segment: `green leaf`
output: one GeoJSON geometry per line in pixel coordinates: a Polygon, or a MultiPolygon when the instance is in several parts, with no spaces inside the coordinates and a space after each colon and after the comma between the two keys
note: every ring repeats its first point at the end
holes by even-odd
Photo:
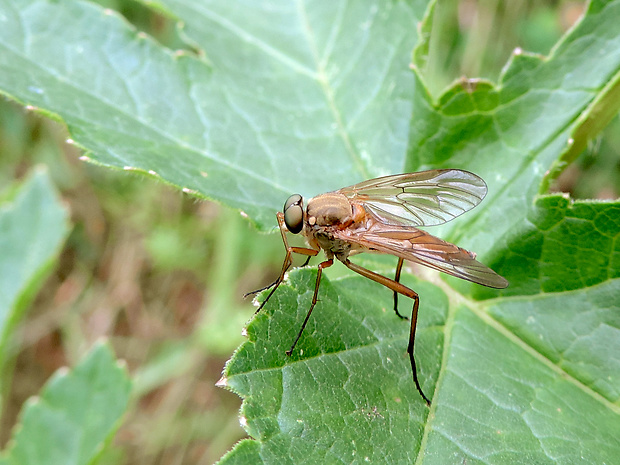
{"type": "Polygon", "coordinates": [[[130,392],[130,383],[125,367],[118,364],[106,344],[97,344],[73,370],[60,369],[43,389],[39,397],[29,400],[21,415],[20,425],[15,428],[13,437],[4,455],[0,460],[0,464],[47,465],[76,465],[93,463],[118,425],[119,421],[126,409],[130,392]]]}
{"type": "MultiPolygon", "coordinates": [[[[620,334],[619,305],[620,282],[617,278],[598,288],[528,297],[495,299],[449,307],[446,295],[437,287],[411,280],[404,282],[420,294],[421,306],[416,343],[419,375],[425,392],[434,398],[430,415],[414,386],[406,353],[409,326],[392,313],[390,292],[369,281],[358,277],[322,282],[320,300],[292,357],[283,355],[293,341],[307,311],[316,274],[308,269],[291,272],[290,286],[282,286],[264,311],[248,327],[249,342],[240,348],[227,367],[223,383],[243,397],[242,422],[252,436],[260,440],[260,463],[333,463],[340,462],[407,463],[423,457],[429,463],[484,463],[483,457],[494,456],[490,463],[570,463],[579,456],[587,463],[612,463],[620,449],[617,399],[620,346],[615,342],[620,334]]],[[[548,259],[552,268],[566,257],[555,254],[556,261],[548,259]]],[[[223,463],[235,457],[231,453],[223,463]]]]}
{"type": "Polygon", "coordinates": [[[502,291],[505,296],[524,296],[549,293],[566,292],[594,287],[620,278],[620,261],[617,235],[620,230],[620,208],[617,203],[604,203],[584,201],[574,202],[560,195],[539,197],[528,215],[528,221],[520,230],[520,235],[508,244],[508,249],[494,269],[502,273],[514,284],[502,291]]]}
{"type": "Polygon", "coordinates": [[[26,0],[15,3],[6,0],[0,4],[0,88],[6,94],[45,113],[57,115],[68,125],[73,141],[90,152],[86,158],[108,166],[147,173],[202,197],[208,197],[244,211],[263,228],[272,227],[273,212],[292,191],[313,195],[367,178],[402,170],[407,141],[413,79],[407,65],[415,42],[415,26],[422,18],[427,2],[386,2],[348,4],[325,1],[307,5],[280,1],[275,9],[264,3],[239,5],[218,1],[166,1],[164,6],[184,21],[186,35],[207,57],[171,53],[129,27],[118,15],[79,1],[26,0]],[[328,174],[323,163],[316,163],[316,156],[331,163],[328,174]]]}
{"type": "MultiPolygon", "coordinates": [[[[38,169],[19,186],[4,193],[4,203],[0,205],[0,367],[6,357],[7,346],[13,329],[42,285],[44,280],[58,256],[69,230],[67,209],[63,206],[45,171],[38,169]]],[[[3,370],[3,383],[6,379],[8,373],[3,370]]]]}
{"type": "MultiPolygon", "coordinates": [[[[352,277],[322,282],[319,302],[295,351],[290,358],[283,353],[291,345],[307,312],[317,271],[302,269],[290,273],[290,283],[281,286],[268,305],[247,327],[249,343],[242,345],[228,365],[222,383],[243,396],[242,418],[250,434],[261,441],[260,455],[264,462],[295,463],[315,463],[356,462],[385,463],[414,461],[423,439],[428,410],[413,385],[409,360],[405,351],[409,333],[409,322],[400,319],[393,313],[391,292],[368,280],[352,277]]],[[[448,300],[444,292],[435,286],[406,277],[404,283],[415,288],[424,306],[418,325],[416,356],[423,389],[431,394],[438,375],[444,341],[443,327],[446,323],[448,300]]]]}
{"type": "MultiPolygon", "coordinates": [[[[430,167],[465,167],[484,178],[489,187],[489,194],[473,216],[468,214],[467,227],[455,222],[434,230],[446,238],[477,251],[489,250],[490,237],[496,248],[503,248],[516,229],[518,235],[531,209],[534,195],[541,192],[541,184],[548,186],[551,174],[557,176],[556,160],[573,161],[576,147],[583,147],[620,108],[616,87],[620,74],[620,35],[616,24],[620,14],[620,3],[616,1],[592,1],[583,20],[555,46],[548,58],[516,50],[504,69],[497,87],[486,81],[458,81],[434,103],[426,92],[415,92],[408,160],[405,171],[415,171],[430,167]],[[597,115],[598,125],[591,124],[592,115],[597,115]],[[548,175],[551,165],[555,170],[548,175]]],[[[480,257],[493,257],[492,251],[480,257]]]]}
{"type": "MultiPolygon", "coordinates": [[[[429,48],[426,38],[417,39],[415,31],[429,32],[432,7],[425,2],[266,2],[164,1],[162,8],[185,24],[184,35],[199,54],[174,54],[136,32],[117,16],[83,2],[33,0],[16,5],[0,4],[0,89],[9,96],[63,118],[76,142],[89,150],[89,159],[108,166],[138,170],[246,212],[263,229],[275,224],[273,214],[291,192],[313,195],[381,174],[451,166],[474,171],[488,181],[489,195],[475,211],[431,232],[479,253],[480,260],[507,276],[512,286],[500,292],[428,273],[433,284],[403,275],[403,283],[419,292],[421,303],[416,349],[420,381],[433,400],[430,412],[414,388],[406,350],[409,326],[391,312],[391,292],[357,276],[322,281],[317,305],[291,358],[285,355],[307,314],[317,272],[310,269],[295,270],[261,313],[247,327],[249,339],[229,362],[222,383],[243,396],[242,422],[255,441],[242,441],[222,463],[507,463],[613,463],[620,455],[617,362],[620,358],[618,308],[618,202],[576,202],[545,194],[547,184],[620,107],[616,92],[620,65],[620,1],[592,1],[583,20],[545,58],[516,50],[496,85],[485,81],[459,81],[434,100],[427,92],[421,68],[429,48]]],[[[394,270],[385,261],[368,261],[367,266],[390,277],[394,270]]]]}
{"type": "Polygon", "coordinates": [[[490,315],[521,339],[568,374],[615,404],[620,403],[620,365],[616,356],[620,351],[618,340],[620,325],[620,302],[614,296],[620,295],[620,245],[618,241],[620,229],[620,203],[571,202],[562,196],[550,196],[539,199],[531,216],[531,226],[525,229],[522,239],[510,244],[508,252],[498,266],[515,284],[503,292],[515,298],[500,299],[489,308],[490,315]]]}
{"type": "Polygon", "coordinates": [[[619,436],[618,407],[583,385],[580,380],[572,377],[490,318],[461,307],[454,314],[449,353],[442,368],[441,387],[435,398],[436,407],[427,425],[427,435],[422,457],[429,463],[499,463],[503,464],[526,463],[548,464],[557,463],[614,463],[620,449],[619,436]]]}

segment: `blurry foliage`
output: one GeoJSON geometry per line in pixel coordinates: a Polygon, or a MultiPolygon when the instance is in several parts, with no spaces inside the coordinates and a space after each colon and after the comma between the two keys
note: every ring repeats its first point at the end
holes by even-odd
{"type": "MultiPolygon", "coordinates": [[[[561,37],[579,18],[586,2],[574,1],[555,1],[533,2],[525,0],[506,2],[495,0],[449,0],[437,2],[430,41],[430,50],[426,73],[429,89],[436,97],[451,82],[463,76],[469,78],[485,78],[495,82],[512,51],[518,47],[526,51],[547,55],[561,37]]],[[[613,199],[620,196],[620,120],[617,116],[579,158],[560,177],[552,187],[553,191],[568,192],[575,198],[613,199]]]]}
{"type": "MultiPolygon", "coordinates": [[[[6,400],[0,439],[4,445],[23,402],[37,391],[54,370],[76,359],[101,335],[109,336],[119,358],[124,358],[136,380],[134,406],[116,438],[117,447],[102,461],[112,463],[212,463],[245,434],[237,420],[238,396],[214,387],[228,355],[242,341],[241,328],[255,311],[249,301],[242,300],[243,293],[265,284],[276,275],[284,252],[278,235],[258,235],[238,213],[205,202],[201,203],[148,179],[80,163],[76,149],[64,143],[66,131],[55,123],[23,111],[18,106],[0,100],[0,185],[3,189],[38,163],[45,164],[72,212],[73,230],[57,268],[21,328],[21,340],[12,389],[6,400]]],[[[426,73],[434,95],[458,77],[485,77],[495,81],[514,47],[545,54],[581,13],[582,2],[464,1],[449,0],[437,5],[426,73]]],[[[582,198],[617,197],[620,184],[620,120],[616,118],[599,139],[558,179],[556,188],[582,198]]],[[[134,24],[170,48],[184,48],[173,23],[134,1],[100,0],[100,4],[121,12],[134,24]]]]}
{"type": "Polygon", "coordinates": [[[72,213],[73,228],[58,266],[23,323],[20,332],[21,343],[11,392],[6,398],[1,437],[4,445],[24,401],[35,393],[57,368],[76,361],[99,336],[110,336],[118,357],[126,360],[135,377],[135,394],[144,394],[116,439],[130,462],[156,461],[169,454],[182,457],[195,440],[200,456],[205,464],[214,462],[243,434],[236,417],[239,401],[235,395],[214,387],[227,357],[242,340],[241,329],[253,313],[253,306],[241,296],[272,278],[269,272],[279,266],[282,245],[276,236],[258,235],[239,214],[210,203],[198,203],[193,199],[137,175],[106,170],[78,161],[79,153],[65,142],[65,128],[0,100],[0,183],[4,189],[27,173],[31,166],[44,163],[72,213]]]}

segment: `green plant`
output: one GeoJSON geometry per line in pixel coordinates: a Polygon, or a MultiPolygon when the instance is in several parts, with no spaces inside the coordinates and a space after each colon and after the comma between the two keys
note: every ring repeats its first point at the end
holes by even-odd
{"type": "MultiPolygon", "coordinates": [[[[618,412],[618,305],[620,266],[618,262],[619,207],[617,202],[572,201],[561,195],[547,195],[549,184],[618,111],[620,1],[592,1],[585,16],[545,58],[516,50],[496,86],[487,81],[461,80],[433,99],[424,84],[433,2],[280,3],[277,8],[261,3],[164,1],[156,5],[164,14],[184,21],[183,37],[200,53],[173,53],[136,31],[116,15],[79,1],[33,1],[1,4],[0,89],[10,97],[65,122],[75,144],[87,151],[83,158],[102,165],[139,173],[243,211],[261,230],[273,228],[275,212],[292,192],[310,196],[379,175],[437,167],[457,167],[475,172],[487,181],[490,194],[474,212],[431,232],[472,251],[512,283],[505,291],[489,290],[428,273],[424,282],[409,274],[402,279],[422,296],[417,354],[424,390],[433,394],[430,412],[413,387],[405,352],[408,326],[390,312],[390,293],[356,276],[324,280],[320,301],[293,357],[284,356],[307,310],[316,270],[298,269],[248,327],[248,338],[231,359],[222,382],[244,398],[241,416],[250,436],[223,458],[223,463],[427,462],[432,463],[611,463],[620,452],[618,412]]],[[[394,262],[367,258],[366,265],[391,275],[394,262]]]]}

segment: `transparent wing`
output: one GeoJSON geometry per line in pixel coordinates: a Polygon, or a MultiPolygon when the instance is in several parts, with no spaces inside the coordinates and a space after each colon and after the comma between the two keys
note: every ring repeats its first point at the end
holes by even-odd
{"type": "Polygon", "coordinates": [[[358,244],[368,250],[397,256],[409,261],[421,264],[456,277],[493,288],[504,288],[508,286],[508,281],[483,264],[477,261],[474,254],[468,251],[413,227],[397,227],[375,222],[368,229],[346,230],[340,232],[336,235],[344,240],[358,244]]]}
{"type": "Polygon", "coordinates": [[[445,169],[387,176],[370,180],[338,190],[353,202],[360,205],[379,222],[392,225],[419,226],[431,226],[445,223],[478,205],[487,193],[487,186],[481,178],[469,172],[455,169],[445,169]]]}

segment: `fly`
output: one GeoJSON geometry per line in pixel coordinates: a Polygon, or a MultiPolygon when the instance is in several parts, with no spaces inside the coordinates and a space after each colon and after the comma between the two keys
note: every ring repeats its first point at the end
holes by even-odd
{"type": "Polygon", "coordinates": [[[455,169],[442,169],[380,177],[311,198],[305,210],[302,195],[294,194],[287,199],[282,212],[276,214],[286,254],[279,277],[270,285],[246,295],[272,289],[255,313],[262,309],[284,279],[285,273],[291,266],[293,253],[308,256],[305,264],[322,249],[327,259],[319,264],[312,302],[300,329],[287,355],[291,354],[300,338],[316,304],[322,272],[337,259],[351,270],[392,290],[394,295],[394,312],[402,319],[410,319],[398,312],[398,293],[413,300],[408,351],[415,385],[423,399],[430,404],[419,383],[414,355],[414,343],[420,298],[417,293],[399,282],[404,260],[424,265],[456,277],[489,287],[501,289],[508,286],[507,280],[475,259],[475,254],[422,231],[417,227],[439,225],[454,219],[479,204],[487,192],[487,186],[481,178],[469,172],[455,169]],[[364,252],[383,253],[398,257],[395,278],[391,279],[355,264],[348,260],[350,256],[364,252]],[[286,232],[304,235],[309,247],[290,247],[287,240],[286,232]]]}

